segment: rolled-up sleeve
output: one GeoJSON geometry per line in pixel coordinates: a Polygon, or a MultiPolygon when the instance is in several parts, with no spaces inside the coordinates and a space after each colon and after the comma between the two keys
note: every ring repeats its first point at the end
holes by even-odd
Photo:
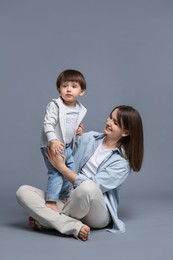
{"type": "Polygon", "coordinates": [[[84,175],[79,173],[76,179],[73,184],[74,188],[75,188],[80,185],[83,181],[84,181],[89,179],[84,175]]]}

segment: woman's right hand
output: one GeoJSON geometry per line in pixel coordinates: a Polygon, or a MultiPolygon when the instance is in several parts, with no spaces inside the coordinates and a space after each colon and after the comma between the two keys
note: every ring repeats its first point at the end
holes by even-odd
{"type": "Polygon", "coordinates": [[[47,149],[47,153],[45,153],[47,157],[53,166],[64,176],[72,183],[74,183],[75,179],[77,178],[77,174],[67,167],[65,163],[65,157],[57,153],[53,153],[49,147],[47,149]]]}
{"type": "Polygon", "coordinates": [[[49,160],[54,167],[59,171],[61,172],[61,169],[65,166],[66,168],[65,161],[65,156],[61,155],[61,154],[56,152],[55,154],[54,151],[49,147],[48,146],[46,155],[49,160]]]}

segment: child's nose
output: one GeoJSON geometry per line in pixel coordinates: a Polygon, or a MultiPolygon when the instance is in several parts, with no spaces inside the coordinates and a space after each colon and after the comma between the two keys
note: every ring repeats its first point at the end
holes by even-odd
{"type": "Polygon", "coordinates": [[[68,86],[67,89],[67,91],[71,91],[71,86],[68,86]]]}

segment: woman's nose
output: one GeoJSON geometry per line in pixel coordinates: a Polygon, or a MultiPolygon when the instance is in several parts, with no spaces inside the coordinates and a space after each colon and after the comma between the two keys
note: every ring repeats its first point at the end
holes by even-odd
{"type": "Polygon", "coordinates": [[[107,122],[106,120],[107,124],[111,124],[111,119],[109,118],[107,118],[107,122]]]}

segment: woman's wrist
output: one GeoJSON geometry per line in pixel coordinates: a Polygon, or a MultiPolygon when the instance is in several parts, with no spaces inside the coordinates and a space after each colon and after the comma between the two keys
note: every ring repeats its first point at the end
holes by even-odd
{"type": "Polygon", "coordinates": [[[68,170],[68,167],[64,164],[60,165],[58,165],[58,171],[62,172],[60,173],[64,175],[65,175],[67,170],[68,170]]]}
{"type": "Polygon", "coordinates": [[[63,176],[65,176],[71,183],[75,183],[74,182],[76,179],[78,175],[70,169],[65,165],[61,166],[63,167],[59,167],[59,170],[63,176]]]}

